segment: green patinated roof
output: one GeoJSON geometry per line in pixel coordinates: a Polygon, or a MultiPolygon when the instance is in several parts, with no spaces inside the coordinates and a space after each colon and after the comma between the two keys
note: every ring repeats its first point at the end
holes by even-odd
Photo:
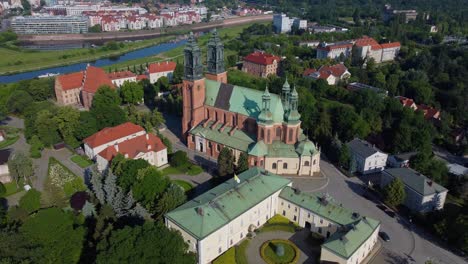
{"type": "Polygon", "coordinates": [[[352,256],[357,249],[368,239],[380,224],[380,222],[371,218],[366,217],[362,218],[352,225],[344,228],[341,230],[336,232],[328,238],[322,246],[323,247],[347,259],[352,256]]]}
{"type": "MultiPolygon", "coordinates": [[[[249,88],[239,86],[235,86],[205,79],[206,94],[205,95],[205,104],[209,106],[215,107],[245,115],[257,119],[262,109],[262,96],[264,92],[249,88]],[[229,102],[224,102],[226,100],[229,102]],[[221,105],[226,107],[219,106],[221,105]]],[[[274,123],[283,122],[284,111],[280,96],[274,94],[270,94],[271,101],[270,102],[270,110],[272,114],[272,118],[274,123]]]]}
{"type": "Polygon", "coordinates": [[[217,230],[276,192],[282,189],[290,183],[290,180],[274,174],[268,173],[258,167],[254,167],[239,175],[240,183],[237,183],[233,178],[221,184],[188,202],[170,212],[165,215],[166,218],[171,220],[181,228],[198,239],[202,239],[217,230]]]}
{"type": "Polygon", "coordinates": [[[250,144],[256,142],[256,138],[252,135],[250,135],[241,130],[237,129],[235,131],[232,135],[228,135],[232,128],[227,126],[221,133],[220,129],[224,124],[219,124],[212,128],[210,127],[214,122],[211,120],[205,128],[202,123],[190,130],[189,133],[195,135],[199,135],[211,141],[213,141],[238,150],[247,151],[250,144]]]}
{"type": "Polygon", "coordinates": [[[309,140],[302,140],[304,141],[300,141],[297,147],[296,151],[297,151],[299,155],[304,156],[311,156],[318,152],[314,144],[314,143],[309,140]]]}
{"type": "Polygon", "coordinates": [[[338,231],[333,234],[322,246],[334,252],[347,259],[362,245],[380,224],[380,222],[368,217],[362,217],[358,214],[350,210],[337,205],[329,198],[326,199],[327,202],[323,202],[321,197],[315,194],[300,192],[296,192],[292,187],[285,187],[281,192],[279,196],[284,199],[301,207],[307,209],[316,214],[324,218],[341,226],[338,231]]]}
{"type": "Polygon", "coordinates": [[[276,140],[272,142],[272,144],[267,145],[268,149],[268,153],[267,156],[270,157],[278,157],[291,158],[295,158],[299,156],[297,152],[296,153],[295,145],[290,145],[278,140],[276,140]]]}
{"type": "Polygon", "coordinates": [[[251,145],[251,147],[249,151],[248,152],[249,155],[260,157],[266,156],[268,153],[268,148],[266,144],[265,144],[263,140],[262,140],[260,141],[259,141],[253,145],[251,145]]]}
{"type": "Polygon", "coordinates": [[[280,192],[280,197],[301,207],[311,211],[321,216],[330,221],[340,225],[347,225],[353,223],[359,219],[354,217],[353,216],[353,211],[350,210],[336,204],[331,201],[330,202],[331,198],[327,198],[327,203],[321,201],[321,197],[315,194],[306,193],[302,192],[296,194],[293,188],[287,187],[280,192]]]}

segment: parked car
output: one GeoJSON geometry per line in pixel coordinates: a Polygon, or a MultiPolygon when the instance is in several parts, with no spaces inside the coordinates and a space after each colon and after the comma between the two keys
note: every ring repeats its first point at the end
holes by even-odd
{"type": "Polygon", "coordinates": [[[390,241],[390,238],[388,234],[382,231],[383,232],[379,232],[379,235],[382,240],[386,242],[390,241]]]}
{"type": "Polygon", "coordinates": [[[385,211],[387,210],[387,207],[386,206],[382,204],[378,204],[377,207],[382,210],[385,211]]]}
{"type": "Polygon", "coordinates": [[[394,218],[396,214],[394,214],[396,213],[390,210],[385,210],[385,213],[392,218],[394,218]]]}

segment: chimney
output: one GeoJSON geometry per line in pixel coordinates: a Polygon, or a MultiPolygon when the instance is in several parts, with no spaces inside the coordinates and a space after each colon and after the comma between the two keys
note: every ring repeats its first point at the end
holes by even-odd
{"type": "Polygon", "coordinates": [[[117,142],[114,146],[115,149],[118,153],[119,149],[117,142]]]}
{"type": "Polygon", "coordinates": [[[151,145],[149,143],[147,146],[147,150],[151,150],[151,145]]]}
{"type": "Polygon", "coordinates": [[[428,185],[432,187],[433,183],[433,182],[434,181],[430,180],[426,183],[428,183],[428,185]]]}
{"type": "Polygon", "coordinates": [[[129,157],[128,153],[125,153],[124,156],[126,159],[129,157]]]}
{"type": "Polygon", "coordinates": [[[146,140],[149,140],[149,134],[147,132],[146,136],[146,140]]]}

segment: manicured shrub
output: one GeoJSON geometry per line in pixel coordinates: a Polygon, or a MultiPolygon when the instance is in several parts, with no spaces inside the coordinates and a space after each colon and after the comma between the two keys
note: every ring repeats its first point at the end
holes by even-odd
{"type": "Polygon", "coordinates": [[[27,191],[25,195],[19,199],[19,207],[25,210],[29,213],[33,212],[39,209],[40,207],[41,193],[34,189],[30,189],[32,190],[27,191]]]}

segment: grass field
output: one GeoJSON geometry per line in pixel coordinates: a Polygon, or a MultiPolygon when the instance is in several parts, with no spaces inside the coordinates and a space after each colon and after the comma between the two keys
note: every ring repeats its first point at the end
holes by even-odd
{"type": "Polygon", "coordinates": [[[185,192],[186,192],[192,189],[194,187],[191,184],[183,180],[173,180],[172,182],[178,185],[183,188],[185,192]]]}
{"type": "Polygon", "coordinates": [[[19,138],[19,136],[14,136],[12,137],[7,137],[6,141],[0,142],[0,149],[5,148],[15,143],[19,138]]]}
{"type": "Polygon", "coordinates": [[[120,55],[130,51],[150,46],[175,38],[171,36],[166,36],[157,38],[133,42],[123,43],[124,46],[116,50],[106,50],[102,48],[88,48],[54,51],[42,51],[26,50],[18,48],[13,49],[1,47],[0,50],[0,58],[7,58],[0,60],[0,74],[30,71],[35,70],[52,67],[76,63],[96,60],[102,58],[120,55]]]}
{"type": "Polygon", "coordinates": [[[236,251],[236,247],[231,247],[230,249],[225,252],[217,258],[211,263],[215,264],[235,264],[237,263],[235,257],[236,251]]]}
{"type": "Polygon", "coordinates": [[[0,196],[1,197],[6,197],[16,193],[22,190],[21,185],[20,183],[20,188],[17,188],[16,183],[14,180],[12,182],[4,184],[6,191],[4,195],[0,196]]]}
{"type": "Polygon", "coordinates": [[[83,157],[78,155],[75,155],[71,157],[71,161],[73,162],[82,168],[85,168],[93,164],[93,162],[83,157]]]}

